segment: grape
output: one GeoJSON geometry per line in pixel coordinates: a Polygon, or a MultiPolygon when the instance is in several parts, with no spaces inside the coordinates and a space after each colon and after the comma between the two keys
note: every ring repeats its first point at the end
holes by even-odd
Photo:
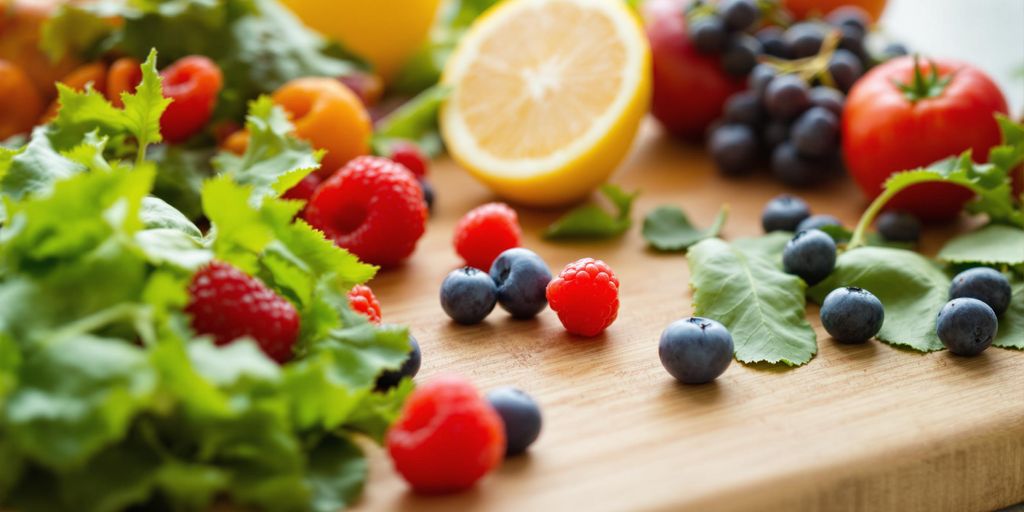
{"type": "Polygon", "coordinates": [[[725,45],[727,35],[724,23],[720,17],[713,15],[695,20],[690,29],[690,36],[696,49],[700,52],[706,54],[714,54],[720,52],[725,45]]]}
{"type": "Polygon", "coordinates": [[[786,185],[797,187],[806,187],[820,182],[827,172],[823,165],[819,162],[801,157],[796,148],[791,142],[783,142],[774,149],[771,159],[771,166],[773,174],[786,185]]]}
{"type": "Polygon", "coordinates": [[[733,95],[727,101],[724,107],[724,118],[727,123],[735,123],[755,127],[759,125],[763,118],[763,108],[756,92],[751,90],[747,90],[733,95]]]}
{"type": "Polygon", "coordinates": [[[764,49],[765,54],[785,59],[792,59],[792,50],[789,45],[784,36],[785,31],[780,27],[772,25],[764,27],[756,32],[755,36],[761,43],[764,49]]]}
{"type": "Polygon", "coordinates": [[[757,165],[758,147],[756,135],[749,127],[737,124],[725,124],[715,130],[711,135],[709,142],[709,150],[714,161],[719,169],[727,175],[738,175],[750,172],[757,165]]]}
{"type": "Polygon", "coordinates": [[[793,144],[802,157],[824,157],[833,153],[838,149],[839,127],[839,118],[829,110],[822,107],[812,107],[800,116],[793,125],[790,133],[793,144]]]}
{"type": "Polygon", "coordinates": [[[745,33],[739,33],[730,38],[721,57],[721,63],[723,68],[727,74],[738,77],[746,76],[757,64],[757,58],[762,50],[761,46],[757,39],[745,33]]]}
{"type": "Polygon", "coordinates": [[[776,70],[770,65],[762,63],[754,67],[749,76],[748,81],[748,89],[755,92],[759,98],[763,98],[767,87],[770,82],[777,74],[776,70]]]}
{"type": "Polygon", "coordinates": [[[769,149],[774,149],[780,144],[786,141],[789,137],[790,128],[787,123],[777,120],[773,120],[768,123],[762,132],[762,142],[765,147],[769,149]]]}
{"type": "Polygon", "coordinates": [[[900,43],[888,43],[884,48],[882,53],[885,60],[895,57],[908,55],[909,51],[906,46],[900,43]]]}
{"type": "Polygon", "coordinates": [[[810,103],[808,86],[804,80],[795,75],[784,75],[774,79],[768,84],[765,95],[765,106],[770,115],[780,120],[788,120],[794,118],[808,108],[810,103]]]}
{"type": "Polygon", "coordinates": [[[850,27],[843,27],[841,37],[838,48],[848,51],[856,55],[861,62],[862,66],[870,61],[869,55],[864,45],[864,38],[852,33],[850,27]]]}
{"type": "Polygon", "coordinates": [[[849,29],[859,34],[858,39],[862,40],[868,32],[871,23],[869,15],[860,8],[853,6],[844,6],[833,10],[825,17],[826,21],[832,25],[844,30],[849,29]]]}
{"type": "Polygon", "coordinates": [[[859,58],[855,55],[847,50],[839,49],[833,55],[828,65],[827,69],[836,85],[841,91],[847,92],[853,85],[863,72],[863,66],[859,58]]]}
{"type": "Polygon", "coordinates": [[[822,86],[816,86],[811,89],[809,95],[811,105],[816,106],[823,107],[829,110],[838,117],[841,117],[845,101],[845,97],[843,93],[833,88],[822,86]]]}
{"type": "Polygon", "coordinates": [[[825,35],[825,29],[820,23],[810,22],[802,22],[793,25],[784,33],[784,38],[791,48],[793,58],[800,58],[809,57],[815,55],[820,51],[825,35]]]}
{"type": "Polygon", "coordinates": [[[718,11],[724,20],[726,26],[730,31],[739,32],[744,31],[751,27],[754,23],[760,19],[761,13],[760,9],[754,0],[723,0],[718,7],[718,11]]]}

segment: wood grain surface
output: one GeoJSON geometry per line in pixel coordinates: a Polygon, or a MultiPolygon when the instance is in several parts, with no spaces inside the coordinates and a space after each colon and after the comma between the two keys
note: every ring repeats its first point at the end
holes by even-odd
{"type": "MultiPolygon", "coordinates": [[[[784,190],[766,175],[731,181],[719,177],[701,149],[672,144],[648,121],[634,153],[614,181],[629,189],[640,189],[635,227],[621,239],[598,243],[556,244],[541,240],[539,232],[560,213],[519,209],[526,245],[541,254],[554,270],[585,255],[604,259],[615,269],[622,283],[620,317],[604,336],[588,340],[566,335],[553,312],[547,309],[535,321],[514,321],[499,309],[482,325],[464,328],[449,321],[438,304],[438,288],[446,273],[461,263],[450,245],[454,225],[464,212],[494,197],[449,162],[435,163],[433,176],[439,196],[438,209],[414,257],[404,267],[383,273],[372,283],[383,305],[385,321],[407,323],[422,345],[423,365],[418,382],[446,371],[465,375],[484,390],[503,385],[517,385],[532,394],[544,408],[544,431],[527,456],[511,460],[469,492],[449,496],[419,497],[409,491],[382,450],[371,447],[371,477],[357,510],[532,511],[563,510],[774,510],[955,511],[988,510],[1024,501],[1024,352],[992,349],[971,360],[941,352],[926,355],[900,350],[876,341],[859,346],[837,345],[821,328],[814,305],[807,312],[819,335],[819,353],[808,365],[788,371],[734,364],[714,383],[697,387],[678,384],[662,368],[657,353],[658,335],[667,324],[692,312],[685,257],[648,252],[639,233],[639,218],[655,206],[668,203],[682,206],[699,226],[709,224],[723,201],[732,207],[724,237],[760,235],[759,214],[764,202],[784,190]]],[[[865,205],[852,183],[844,180],[832,186],[802,193],[816,212],[835,214],[851,226],[865,205]]],[[[931,253],[963,225],[928,228],[923,249],[931,253]]]]}

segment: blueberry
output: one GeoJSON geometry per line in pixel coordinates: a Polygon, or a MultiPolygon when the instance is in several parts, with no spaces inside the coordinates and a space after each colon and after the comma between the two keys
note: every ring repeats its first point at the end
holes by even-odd
{"type": "Polygon", "coordinates": [[[864,289],[853,287],[836,288],[825,297],[820,312],[820,317],[824,328],[834,339],[842,343],[862,343],[877,335],[882,326],[884,318],[884,309],[882,304],[876,296],[864,289]]]}
{"type": "Polygon", "coordinates": [[[547,306],[546,288],[552,277],[550,270],[542,258],[532,251],[522,248],[513,248],[502,252],[494,262],[490,270],[490,276],[497,285],[497,299],[502,308],[518,319],[527,319],[535,316],[547,306]]]}
{"type": "Polygon", "coordinates": [[[756,167],[758,159],[758,143],[756,135],[750,127],[739,124],[726,124],[719,127],[712,132],[708,144],[708,148],[713,160],[720,171],[727,175],[735,176],[749,173],[756,167]]]}
{"type": "Polygon", "coordinates": [[[921,232],[921,223],[917,218],[907,212],[890,211],[881,214],[876,221],[876,227],[879,233],[885,240],[897,242],[905,242],[914,243],[918,242],[921,232]]]}
{"type": "Polygon", "coordinates": [[[721,57],[721,64],[724,71],[728,74],[735,77],[746,77],[757,64],[758,56],[762,53],[763,49],[759,41],[754,37],[744,33],[734,35],[727,41],[721,57]]]}
{"type": "Polygon", "coordinates": [[[378,391],[385,391],[398,385],[400,381],[403,377],[413,378],[418,372],[420,368],[422,358],[420,346],[415,338],[410,333],[409,338],[411,349],[408,357],[398,370],[387,370],[381,373],[376,380],[375,389],[378,391]]]}
{"type": "Polygon", "coordinates": [[[827,277],[834,268],[836,260],[836,246],[832,238],[827,234],[817,229],[801,231],[785,245],[783,256],[783,265],[786,272],[801,277],[809,286],[813,286],[827,277]]]}
{"type": "Polygon", "coordinates": [[[791,129],[791,137],[794,145],[801,155],[811,158],[825,157],[838,151],[840,126],[839,117],[824,107],[812,107],[799,116],[791,129]]]}
{"type": "Polygon", "coordinates": [[[954,354],[962,356],[973,356],[979,354],[990,346],[998,330],[998,321],[995,313],[991,307],[979,300],[971,298],[957,298],[948,302],[937,315],[936,332],[943,345],[954,354]]]}
{"type": "Polygon", "coordinates": [[[700,52],[706,54],[714,54],[719,52],[724,48],[727,36],[724,23],[720,17],[716,16],[708,16],[695,21],[690,28],[690,36],[695,48],[700,52]]]}
{"type": "Polygon", "coordinates": [[[516,388],[510,387],[503,387],[492,390],[485,397],[502,419],[505,427],[506,439],[506,458],[523,453],[539,436],[542,426],[542,417],[540,409],[534,399],[524,392],[516,388]]]}
{"type": "Polygon", "coordinates": [[[761,219],[763,228],[766,233],[776,231],[786,231],[795,232],[797,227],[802,221],[810,216],[810,210],[806,202],[799,198],[788,194],[784,194],[775,197],[766,204],[763,210],[761,219]]]}
{"type": "Polygon", "coordinates": [[[774,148],[771,158],[771,168],[774,176],[787,185],[793,187],[806,187],[822,182],[829,174],[829,169],[826,163],[818,159],[809,159],[800,155],[793,143],[789,141],[784,141],[774,148]]]}
{"type": "Polygon", "coordinates": [[[884,59],[888,60],[892,58],[902,56],[909,55],[909,51],[906,46],[900,43],[888,43],[884,48],[882,52],[884,59]]]}
{"type": "Polygon", "coordinates": [[[723,117],[727,123],[743,124],[751,127],[755,127],[759,125],[763,118],[763,113],[761,103],[756,93],[751,90],[747,90],[732,95],[726,102],[724,106],[723,117]]]}
{"type": "Polygon", "coordinates": [[[817,214],[809,217],[800,222],[800,223],[794,231],[797,232],[815,229],[820,229],[827,226],[842,226],[841,220],[831,215],[823,214],[817,214]]]}
{"type": "Polygon", "coordinates": [[[833,88],[822,86],[816,86],[810,90],[809,96],[811,105],[825,108],[832,112],[837,118],[841,118],[843,109],[845,104],[845,95],[840,91],[833,88]]]}
{"type": "Polygon", "coordinates": [[[710,382],[722,374],[732,361],[734,344],[731,334],[723,325],[716,321],[698,317],[690,317],[672,322],[662,333],[659,342],[659,356],[663,365],[670,374],[681,382],[688,384],[701,384],[710,382]]]}
{"type": "Polygon", "coordinates": [[[430,214],[433,214],[434,210],[435,196],[435,192],[433,187],[430,182],[426,180],[421,178],[419,181],[426,205],[430,214]]]}
{"type": "Polygon", "coordinates": [[[448,316],[458,323],[466,325],[478,324],[494,309],[498,295],[498,289],[493,279],[486,273],[472,267],[463,267],[448,274],[441,286],[440,298],[442,307],[448,316]]]}
{"type": "Polygon", "coordinates": [[[1012,292],[1008,279],[1001,273],[991,268],[985,267],[978,267],[961,272],[953,278],[949,295],[949,299],[970,298],[980,300],[989,306],[997,316],[1001,315],[1009,308],[1012,292]]]}
{"type": "Polygon", "coordinates": [[[760,19],[761,11],[755,0],[722,0],[718,6],[718,11],[724,21],[727,28],[732,31],[737,32],[743,31],[747,29],[760,19]]]}
{"type": "Polygon", "coordinates": [[[778,120],[789,120],[797,116],[810,107],[809,89],[807,83],[797,75],[783,75],[771,80],[766,88],[764,102],[768,113],[778,120]]]}

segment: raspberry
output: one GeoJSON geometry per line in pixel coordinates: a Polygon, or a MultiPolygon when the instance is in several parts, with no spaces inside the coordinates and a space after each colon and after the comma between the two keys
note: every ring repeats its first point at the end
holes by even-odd
{"type": "Polygon", "coordinates": [[[364,156],[355,158],[324,182],[312,196],[303,217],[314,227],[322,231],[339,246],[347,249],[366,262],[386,267],[393,267],[409,256],[414,250],[417,242],[425,230],[427,211],[420,186],[410,171],[386,158],[364,156]]]}
{"type": "Polygon", "coordinates": [[[456,252],[464,259],[467,265],[488,272],[493,262],[504,250],[520,246],[521,230],[516,212],[505,203],[488,203],[475,208],[462,217],[455,229],[454,244],[456,252]]]}
{"type": "Polygon", "coordinates": [[[490,404],[480,396],[472,384],[460,377],[442,376],[418,387],[408,398],[401,415],[387,434],[387,446],[396,469],[415,491],[423,493],[443,493],[467,489],[499,464],[504,454],[506,442],[502,420],[490,404]]]}
{"type": "Polygon", "coordinates": [[[568,332],[581,336],[592,337],[598,335],[614,322],[617,317],[619,305],[618,293],[619,281],[610,267],[603,261],[590,258],[583,258],[566,266],[558,276],[548,284],[546,294],[552,310],[556,311],[561,322],[568,332]]]}
{"type": "Polygon", "coordinates": [[[390,159],[404,166],[412,172],[418,178],[422,178],[426,176],[428,169],[428,160],[419,147],[419,146],[412,142],[404,140],[400,140],[391,145],[390,152],[390,159]]]}
{"type": "Polygon", "coordinates": [[[371,288],[364,285],[355,285],[348,294],[349,304],[352,310],[367,317],[371,323],[380,324],[382,319],[381,307],[371,288]]]}
{"type": "Polygon", "coordinates": [[[321,183],[322,180],[316,172],[312,172],[307,175],[298,183],[288,190],[281,197],[285,199],[309,201],[321,183]]]}
{"type": "Polygon", "coordinates": [[[190,301],[184,310],[191,315],[191,326],[199,334],[212,335],[218,345],[228,344],[240,337],[248,336],[254,339],[266,355],[282,364],[291,358],[293,347],[299,335],[300,319],[293,305],[270,289],[257,279],[226,263],[213,262],[199,270],[193,277],[189,286],[190,301]]]}

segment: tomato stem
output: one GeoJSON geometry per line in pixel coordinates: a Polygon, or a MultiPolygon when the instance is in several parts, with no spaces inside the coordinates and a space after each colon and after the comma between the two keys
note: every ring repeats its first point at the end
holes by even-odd
{"type": "Polygon", "coordinates": [[[901,82],[893,78],[893,83],[904,95],[909,102],[914,103],[922,100],[941,96],[954,77],[955,73],[942,77],[937,66],[933,60],[928,60],[928,75],[922,71],[919,55],[915,54],[913,58],[913,80],[909,83],[901,82]]]}
{"type": "Polygon", "coordinates": [[[894,196],[905,188],[903,185],[898,187],[886,187],[880,195],[870,204],[861,217],[847,246],[847,250],[855,249],[866,244],[866,235],[868,229],[882,209],[894,196]]]}

